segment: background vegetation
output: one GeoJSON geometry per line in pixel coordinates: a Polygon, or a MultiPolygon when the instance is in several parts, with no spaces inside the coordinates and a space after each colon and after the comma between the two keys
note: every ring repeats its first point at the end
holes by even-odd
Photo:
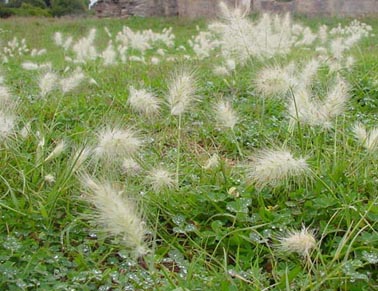
{"type": "Polygon", "coordinates": [[[34,16],[45,17],[69,15],[82,15],[88,12],[88,6],[89,2],[84,0],[18,0],[11,0],[6,4],[0,4],[0,18],[7,18],[11,16],[34,16]]]}

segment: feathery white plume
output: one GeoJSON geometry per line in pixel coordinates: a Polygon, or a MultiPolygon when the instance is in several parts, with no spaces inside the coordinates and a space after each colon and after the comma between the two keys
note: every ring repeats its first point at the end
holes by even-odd
{"type": "Polygon", "coordinates": [[[29,121],[28,124],[27,122],[21,130],[20,133],[21,137],[25,139],[26,138],[28,137],[31,132],[31,124],[29,121]]]}
{"type": "Polygon", "coordinates": [[[218,154],[215,153],[208,159],[206,163],[203,167],[203,169],[208,170],[210,170],[218,167],[220,163],[220,159],[218,154]]]}
{"type": "Polygon", "coordinates": [[[161,33],[156,33],[151,30],[152,29],[140,31],[134,31],[130,28],[125,26],[116,36],[116,41],[122,45],[122,46],[126,46],[131,48],[131,49],[139,51],[143,56],[147,49],[150,49],[157,44],[163,44],[168,47],[172,47],[174,44],[175,35],[172,32],[172,28],[164,28],[161,33]]]}
{"type": "Polygon", "coordinates": [[[325,43],[327,41],[328,37],[328,26],[326,25],[321,25],[319,28],[318,32],[318,36],[321,42],[321,43],[325,43]]]}
{"type": "Polygon", "coordinates": [[[208,31],[199,31],[198,34],[188,41],[190,46],[193,50],[199,60],[201,60],[205,58],[210,57],[211,53],[218,48],[221,44],[219,40],[217,40],[214,34],[208,31]]]}
{"type": "Polygon", "coordinates": [[[98,142],[96,147],[94,150],[95,155],[99,158],[102,158],[106,160],[113,161],[118,159],[122,159],[134,155],[138,151],[142,144],[142,141],[137,137],[135,132],[128,128],[124,129],[112,128],[107,127],[100,130],[97,134],[98,142]]]}
{"type": "Polygon", "coordinates": [[[129,61],[132,62],[138,62],[145,63],[145,61],[144,57],[143,57],[132,55],[133,56],[129,56],[129,61]]]}
{"type": "Polygon", "coordinates": [[[131,108],[137,112],[143,114],[148,117],[152,116],[158,113],[160,108],[160,101],[153,94],[149,92],[145,89],[135,89],[132,85],[129,89],[129,97],[127,101],[131,108]]]}
{"type": "Polygon", "coordinates": [[[165,56],[165,50],[161,48],[159,48],[156,52],[157,54],[161,56],[165,56]]]}
{"type": "Polygon", "coordinates": [[[313,231],[303,226],[300,231],[293,230],[289,231],[286,235],[279,238],[280,243],[279,247],[282,251],[290,253],[296,253],[300,255],[305,258],[309,258],[311,250],[316,247],[316,240],[313,231]]]}
{"type": "Polygon", "coordinates": [[[44,179],[46,183],[51,184],[53,184],[56,180],[55,176],[51,174],[46,174],[48,175],[45,175],[44,179]]]}
{"type": "Polygon", "coordinates": [[[290,74],[287,69],[277,66],[267,67],[261,70],[257,75],[254,82],[257,92],[261,94],[266,98],[273,97],[280,97],[284,96],[290,89],[290,88],[294,86],[294,78],[290,74]]]}
{"type": "Polygon", "coordinates": [[[146,182],[151,185],[152,189],[156,192],[160,192],[163,189],[170,189],[176,186],[175,185],[174,175],[166,170],[162,168],[156,168],[152,170],[151,170],[146,178],[146,182]]]}
{"type": "Polygon", "coordinates": [[[65,48],[63,49],[67,51],[71,46],[73,41],[73,38],[70,36],[69,36],[62,45],[63,48],[65,48]]]}
{"type": "Polygon", "coordinates": [[[226,101],[221,101],[215,105],[215,115],[217,123],[217,125],[224,128],[228,128],[233,129],[236,124],[238,120],[237,114],[236,113],[233,109],[230,102],[226,101]]]}
{"type": "Polygon", "coordinates": [[[7,87],[2,84],[2,82],[0,82],[0,109],[3,108],[9,108],[9,106],[13,107],[15,105],[13,100],[12,99],[11,95],[7,87]]]}
{"type": "Polygon", "coordinates": [[[63,36],[61,32],[55,32],[54,35],[54,41],[57,46],[62,46],[63,44],[63,36]]]}
{"type": "Polygon", "coordinates": [[[180,115],[184,113],[188,108],[191,103],[196,99],[195,93],[196,93],[196,83],[192,72],[183,69],[177,71],[173,75],[168,87],[168,91],[167,100],[169,104],[171,111],[171,115],[180,115]]]}
{"type": "Polygon", "coordinates": [[[156,57],[151,57],[151,61],[150,59],[152,65],[158,65],[160,63],[160,59],[156,57]]]}
{"type": "Polygon", "coordinates": [[[58,80],[58,76],[55,73],[51,72],[47,72],[39,79],[39,83],[40,93],[42,97],[44,97],[49,93],[56,88],[58,80]]]}
{"type": "Polygon", "coordinates": [[[260,19],[253,21],[246,17],[247,14],[245,10],[239,9],[231,10],[223,3],[220,4],[221,16],[221,22],[212,23],[209,27],[210,32],[215,33],[219,38],[220,46],[222,55],[226,58],[233,57],[237,63],[244,64],[249,58],[258,58],[262,59],[269,58],[275,55],[284,55],[290,52],[295,43],[301,39],[300,45],[306,45],[316,37],[312,34],[310,29],[302,29],[296,34],[289,15],[283,17],[264,14],[260,19]]]}
{"type": "Polygon", "coordinates": [[[234,71],[236,68],[236,64],[234,60],[232,59],[228,59],[225,61],[225,65],[229,72],[230,71],[234,71]]]}
{"type": "Polygon", "coordinates": [[[337,78],[333,86],[326,97],[324,101],[324,109],[329,117],[331,119],[342,114],[345,110],[346,103],[349,98],[348,92],[349,90],[349,86],[346,82],[346,81],[340,78],[337,78]]]}
{"type": "Polygon", "coordinates": [[[81,182],[91,193],[85,196],[86,199],[95,206],[97,212],[96,219],[97,223],[101,225],[107,232],[116,237],[120,237],[127,248],[131,249],[136,258],[143,256],[147,253],[147,247],[144,241],[146,231],[145,226],[145,222],[143,221],[140,208],[136,205],[135,201],[126,195],[123,195],[122,191],[118,191],[108,182],[99,182],[88,176],[85,175],[80,178],[81,182]]]}
{"type": "Polygon", "coordinates": [[[372,128],[371,130],[367,131],[365,127],[362,123],[356,123],[353,129],[354,134],[359,143],[364,147],[365,147],[368,152],[374,152],[378,150],[378,127],[372,128]]]}
{"type": "Polygon", "coordinates": [[[358,122],[354,125],[353,130],[353,132],[357,140],[362,144],[364,144],[365,143],[368,136],[365,126],[362,123],[358,122]]]}
{"type": "Polygon", "coordinates": [[[101,56],[103,60],[104,65],[107,66],[114,64],[116,61],[116,57],[117,55],[115,50],[114,49],[113,45],[111,41],[109,41],[109,43],[106,49],[102,52],[101,56]]]}
{"type": "Polygon", "coordinates": [[[39,65],[35,63],[31,62],[23,62],[21,65],[23,69],[28,70],[37,70],[39,69],[39,65]]]}
{"type": "Polygon", "coordinates": [[[93,27],[89,32],[87,36],[80,39],[72,46],[73,50],[76,55],[76,59],[74,61],[77,63],[84,63],[88,61],[88,60],[92,60],[96,59],[97,55],[97,53],[96,49],[94,45],[95,36],[97,31],[93,27]]]}
{"type": "Polygon", "coordinates": [[[306,88],[311,84],[315,76],[316,76],[320,66],[320,62],[316,59],[311,59],[305,66],[300,74],[300,76],[298,76],[298,79],[297,84],[299,87],[306,88]]]}
{"type": "Polygon", "coordinates": [[[17,119],[16,116],[11,113],[7,113],[3,110],[0,110],[0,137],[1,141],[10,136],[14,131],[16,120],[17,119]]]}
{"type": "Polygon", "coordinates": [[[289,151],[283,149],[279,150],[266,149],[260,151],[253,156],[248,168],[247,178],[259,189],[268,186],[275,187],[286,181],[295,180],[308,176],[310,172],[309,166],[304,158],[295,159],[289,151]]]}
{"type": "Polygon", "coordinates": [[[72,74],[71,76],[64,78],[61,79],[59,83],[62,91],[63,93],[67,93],[70,91],[71,91],[80,85],[85,78],[85,76],[81,69],[79,68],[77,68],[72,74]]]}
{"type": "Polygon", "coordinates": [[[292,129],[297,121],[313,126],[330,127],[333,119],[341,114],[345,111],[346,103],[349,98],[348,92],[349,88],[347,82],[340,78],[337,78],[333,86],[328,93],[328,95],[322,100],[318,98],[312,98],[311,94],[307,88],[298,89],[294,92],[292,100],[290,100],[288,109],[291,120],[290,121],[290,128],[292,129]]]}
{"type": "Polygon", "coordinates": [[[50,161],[54,159],[63,153],[66,148],[66,144],[64,140],[63,140],[59,142],[54,149],[46,158],[44,161],[45,162],[46,162],[50,161]]]}

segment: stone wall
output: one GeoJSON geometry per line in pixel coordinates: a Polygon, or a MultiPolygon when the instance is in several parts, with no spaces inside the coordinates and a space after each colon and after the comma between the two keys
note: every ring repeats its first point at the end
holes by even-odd
{"type": "MultiPolygon", "coordinates": [[[[98,17],[125,17],[133,15],[140,16],[179,16],[188,18],[205,17],[215,17],[218,13],[219,6],[217,0],[100,0],[94,5],[94,9],[98,17]]],[[[250,6],[251,0],[222,0],[229,6],[234,7],[242,5],[246,7],[250,6]]]]}
{"type": "Polygon", "coordinates": [[[295,10],[295,5],[294,1],[284,2],[265,0],[255,0],[253,4],[252,11],[261,11],[263,12],[268,11],[276,13],[287,12],[291,12],[292,14],[295,10]]]}
{"type": "Polygon", "coordinates": [[[99,0],[93,7],[98,17],[117,17],[140,16],[146,17],[151,16],[174,16],[178,15],[178,11],[177,0],[99,0]]]}
{"type": "Polygon", "coordinates": [[[353,16],[378,16],[378,0],[350,0],[338,1],[332,0],[334,1],[329,1],[329,5],[326,9],[330,10],[332,15],[337,15],[344,16],[342,15],[353,16]]]}
{"type": "MultiPolygon", "coordinates": [[[[145,16],[177,16],[190,18],[201,17],[215,17],[218,13],[218,0],[99,0],[94,7],[96,14],[100,17],[126,17],[130,15],[145,16]]],[[[251,11],[262,12],[268,11],[273,12],[288,12],[314,16],[318,15],[323,16],[348,16],[352,17],[367,16],[378,16],[378,0],[222,0],[231,7],[250,7],[251,11]]]]}
{"type": "Polygon", "coordinates": [[[148,10],[148,15],[153,16],[177,16],[178,14],[178,5],[177,0],[151,0],[149,1],[148,10]]]}
{"type": "Polygon", "coordinates": [[[253,11],[265,11],[284,12],[288,11],[292,13],[296,13],[311,16],[347,16],[351,17],[372,16],[378,16],[378,0],[294,0],[288,1],[266,0],[254,0],[253,7],[253,11]]]}
{"type": "MultiPolygon", "coordinates": [[[[203,17],[214,17],[218,14],[219,8],[218,2],[215,0],[211,1],[207,0],[177,0],[178,6],[178,15],[182,17],[190,18],[203,17]]],[[[235,7],[241,1],[229,0],[222,1],[231,7],[235,7]]]]}
{"type": "Polygon", "coordinates": [[[99,0],[93,7],[98,17],[126,17],[131,15],[135,15],[146,16],[146,1],[142,0],[143,1],[127,0],[99,0]]]}

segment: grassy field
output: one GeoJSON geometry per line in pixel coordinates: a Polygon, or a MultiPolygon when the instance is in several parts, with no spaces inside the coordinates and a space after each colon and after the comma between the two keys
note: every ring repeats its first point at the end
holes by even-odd
{"type": "Polygon", "coordinates": [[[262,21],[258,15],[247,19],[234,14],[209,27],[205,20],[192,21],[180,19],[9,19],[0,21],[1,45],[0,122],[0,214],[0,290],[365,290],[378,290],[378,190],[378,126],[378,44],[376,19],[362,19],[371,29],[349,19],[295,19],[289,25],[284,18],[262,21]],[[195,39],[201,30],[210,34],[195,39]],[[331,32],[340,22],[343,29],[331,32]],[[324,23],[329,28],[319,33],[324,23]]]}

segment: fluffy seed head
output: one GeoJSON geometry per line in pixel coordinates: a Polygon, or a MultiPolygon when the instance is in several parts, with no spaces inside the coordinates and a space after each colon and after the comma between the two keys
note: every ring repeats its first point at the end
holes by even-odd
{"type": "Polygon", "coordinates": [[[10,105],[11,107],[14,105],[15,105],[13,100],[12,99],[11,95],[7,87],[1,84],[3,82],[0,82],[0,108],[9,108],[10,105]]]}
{"type": "Polygon", "coordinates": [[[170,189],[174,187],[176,183],[173,177],[174,175],[168,171],[162,168],[157,168],[150,171],[148,176],[146,178],[146,182],[151,185],[152,189],[156,192],[160,192],[161,190],[166,188],[170,189]]]}
{"type": "Polygon", "coordinates": [[[31,123],[29,122],[27,123],[26,123],[22,129],[20,131],[20,136],[23,138],[27,138],[31,132],[31,123]]]}
{"type": "Polygon", "coordinates": [[[378,150],[378,127],[373,128],[369,131],[366,130],[365,126],[361,123],[356,123],[353,129],[354,134],[359,143],[364,147],[365,147],[368,152],[374,152],[378,150]]]}
{"type": "Polygon", "coordinates": [[[291,116],[290,127],[293,128],[296,120],[306,124],[326,128],[331,127],[334,118],[342,114],[345,110],[346,104],[349,98],[348,93],[348,85],[344,80],[337,78],[335,83],[324,99],[317,98],[313,98],[308,89],[303,89],[295,91],[293,95],[294,100],[291,100],[288,108],[290,118],[291,116]]]}
{"type": "Polygon", "coordinates": [[[68,50],[71,46],[73,41],[73,38],[70,36],[69,36],[62,45],[64,49],[64,50],[68,50]]]}
{"type": "Polygon", "coordinates": [[[209,25],[209,30],[217,35],[220,43],[221,52],[224,57],[232,57],[239,64],[244,64],[248,59],[255,58],[263,59],[270,58],[276,55],[284,55],[290,52],[293,46],[298,42],[299,37],[302,41],[296,45],[306,46],[313,41],[315,37],[310,30],[301,28],[299,34],[295,34],[295,29],[288,14],[283,17],[265,14],[259,19],[255,21],[248,19],[244,9],[239,9],[231,10],[225,4],[221,4],[220,8],[221,16],[221,20],[209,25]]]}
{"type": "Polygon", "coordinates": [[[356,138],[361,144],[365,143],[366,140],[368,135],[365,126],[361,123],[359,122],[355,124],[353,128],[353,132],[356,138]]]}
{"type": "Polygon", "coordinates": [[[0,141],[1,141],[8,137],[13,133],[16,121],[16,116],[12,114],[6,113],[2,110],[0,110],[0,141]]]}
{"type": "Polygon", "coordinates": [[[63,153],[66,147],[66,144],[64,140],[62,140],[62,141],[58,143],[54,149],[48,156],[44,161],[45,162],[46,162],[50,161],[54,159],[63,153]]]}
{"type": "Polygon", "coordinates": [[[356,62],[356,61],[353,56],[348,56],[345,61],[345,68],[349,71],[351,71],[356,62]]]}
{"type": "Polygon", "coordinates": [[[103,60],[104,65],[107,66],[114,64],[116,61],[116,57],[117,55],[115,50],[111,41],[110,41],[106,49],[102,52],[101,56],[103,60]]]}
{"type": "Polygon", "coordinates": [[[215,153],[208,159],[206,163],[203,167],[203,169],[208,170],[213,169],[218,167],[220,163],[220,159],[218,155],[218,154],[215,153]]]}
{"type": "Polygon", "coordinates": [[[347,50],[348,47],[344,43],[342,38],[336,38],[332,40],[330,44],[330,49],[332,54],[334,58],[339,59],[341,59],[345,50],[347,50]]]}
{"type": "Polygon", "coordinates": [[[55,73],[51,72],[48,72],[42,76],[39,80],[39,86],[42,98],[43,97],[44,97],[49,93],[56,87],[58,79],[58,77],[55,73]]]}
{"type": "Polygon", "coordinates": [[[78,63],[84,63],[90,60],[94,60],[97,56],[97,52],[95,46],[94,47],[94,42],[96,34],[96,29],[92,28],[89,32],[87,36],[80,39],[74,44],[72,48],[76,56],[75,62],[78,63]]]}
{"type": "Polygon", "coordinates": [[[62,46],[63,44],[63,37],[61,32],[55,32],[54,37],[54,41],[57,46],[62,46]]]}
{"type": "Polygon", "coordinates": [[[147,248],[144,241],[144,237],[146,232],[145,228],[145,224],[142,219],[141,212],[137,205],[130,197],[123,195],[122,191],[118,191],[108,182],[99,182],[88,176],[81,177],[82,184],[89,190],[90,194],[86,195],[86,199],[95,206],[97,212],[96,219],[97,223],[101,225],[104,229],[113,236],[120,237],[123,241],[126,247],[130,248],[137,258],[147,253],[147,248]]]}
{"type": "Polygon", "coordinates": [[[82,72],[80,68],[74,71],[71,76],[64,78],[61,79],[59,83],[60,83],[61,89],[63,93],[67,93],[67,92],[71,91],[77,87],[84,81],[85,77],[84,73],[82,72]]]}
{"type": "Polygon", "coordinates": [[[236,113],[233,109],[230,102],[224,101],[222,101],[215,105],[215,115],[218,126],[225,128],[228,128],[233,129],[236,124],[238,120],[236,113]]]}
{"type": "Polygon", "coordinates": [[[157,54],[161,56],[165,56],[165,52],[164,49],[160,48],[156,51],[157,54]]]}
{"type": "Polygon", "coordinates": [[[188,107],[192,101],[196,98],[195,95],[196,89],[194,76],[191,72],[184,70],[179,70],[173,75],[172,79],[169,84],[168,89],[168,93],[167,100],[171,109],[171,115],[181,115],[188,107]]]}
{"type": "Polygon", "coordinates": [[[219,42],[210,31],[200,31],[198,26],[197,28],[198,33],[197,35],[192,37],[192,39],[188,41],[188,42],[190,46],[193,50],[196,56],[199,60],[209,57],[214,50],[219,47],[220,43],[219,42]]]}
{"type": "Polygon", "coordinates": [[[324,105],[325,109],[328,113],[327,115],[331,118],[335,117],[342,114],[345,110],[346,102],[347,102],[349,98],[348,91],[349,91],[349,87],[345,80],[341,79],[342,78],[337,78],[333,86],[329,92],[325,100],[324,105]]]}
{"type": "Polygon", "coordinates": [[[135,132],[128,128],[124,129],[112,128],[104,128],[98,132],[97,136],[98,140],[97,146],[94,151],[96,156],[103,159],[112,161],[116,159],[121,159],[133,155],[138,151],[142,144],[142,141],[137,137],[135,132]]]}
{"type": "Polygon", "coordinates": [[[296,253],[304,257],[308,258],[312,249],[316,248],[316,242],[313,231],[303,226],[301,231],[297,231],[293,230],[289,231],[286,236],[284,236],[279,239],[280,243],[280,249],[285,252],[292,253],[296,253]]]}
{"type": "Polygon", "coordinates": [[[142,57],[131,55],[133,56],[129,56],[129,61],[132,62],[138,62],[145,63],[145,61],[144,57],[142,57]]]}
{"type": "Polygon", "coordinates": [[[128,101],[127,101],[131,108],[137,112],[143,114],[148,117],[152,116],[158,113],[160,108],[160,103],[158,99],[151,93],[144,89],[135,89],[135,88],[131,86],[129,92],[129,96],[128,101]]]}
{"type": "Polygon", "coordinates": [[[158,65],[160,63],[160,59],[156,57],[151,57],[151,61],[150,59],[152,65],[158,65]]]}
{"type": "Polygon", "coordinates": [[[256,187],[260,189],[266,186],[270,186],[274,187],[277,186],[283,182],[294,179],[298,179],[309,174],[309,166],[304,158],[294,158],[290,152],[286,150],[278,150],[266,149],[262,150],[252,157],[252,161],[249,166],[248,173],[248,178],[256,187]]]}
{"type": "Polygon", "coordinates": [[[325,25],[321,25],[319,28],[318,32],[318,36],[321,42],[321,43],[325,43],[327,41],[328,35],[328,27],[325,25]]]}
{"type": "Polygon", "coordinates": [[[299,77],[298,84],[300,87],[305,88],[311,84],[314,78],[317,74],[320,66],[320,62],[316,59],[311,59],[304,67],[299,77]]]}
{"type": "Polygon", "coordinates": [[[225,64],[226,68],[230,71],[234,71],[236,67],[236,64],[234,60],[232,59],[227,59],[225,62],[225,64]]]}
{"type": "Polygon", "coordinates": [[[55,176],[51,174],[46,174],[48,175],[45,175],[44,179],[46,183],[51,184],[53,184],[56,180],[55,176]]]}
{"type": "Polygon", "coordinates": [[[274,67],[269,67],[265,68],[259,72],[254,83],[257,91],[265,97],[269,98],[270,97],[279,97],[285,95],[293,84],[292,78],[287,71],[283,68],[276,66],[274,67]]]}
{"type": "Polygon", "coordinates": [[[371,152],[376,151],[378,150],[378,129],[377,127],[370,130],[368,139],[366,144],[366,148],[371,152]]]}
{"type": "Polygon", "coordinates": [[[31,62],[23,62],[21,66],[22,66],[23,69],[28,70],[37,70],[39,69],[39,65],[35,63],[31,62]]]}

